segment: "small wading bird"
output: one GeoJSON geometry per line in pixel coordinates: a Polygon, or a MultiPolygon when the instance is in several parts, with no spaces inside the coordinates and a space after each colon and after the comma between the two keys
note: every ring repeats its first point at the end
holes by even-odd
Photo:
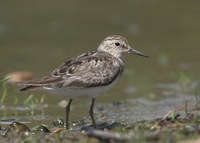
{"type": "Polygon", "coordinates": [[[24,91],[36,89],[37,90],[43,90],[62,95],[65,95],[69,100],[69,101],[65,109],[66,111],[66,129],[69,129],[69,118],[70,106],[74,98],[88,98],[92,100],[89,112],[94,128],[96,128],[95,120],[93,114],[93,110],[94,104],[96,97],[104,93],[114,85],[118,80],[122,74],[124,69],[124,59],[123,57],[124,53],[134,54],[148,58],[148,56],[146,56],[142,53],[130,47],[127,40],[123,36],[113,35],[109,36],[102,41],[97,50],[93,51],[87,52],[72,59],[67,61],[57,68],[50,74],[42,78],[41,80],[37,81],[19,82],[15,84],[18,85],[25,86],[19,91],[24,91]]]}

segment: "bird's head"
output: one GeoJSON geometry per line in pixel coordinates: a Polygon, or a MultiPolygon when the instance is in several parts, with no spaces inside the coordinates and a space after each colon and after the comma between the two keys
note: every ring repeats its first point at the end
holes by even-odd
{"type": "Polygon", "coordinates": [[[103,51],[112,55],[119,58],[122,58],[123,53],[133,54],[141,56],[148,58],[149,57],[140,52],[132,48],[131,47],[128,42],[124,37],[116,35],[112,35],[107,37],[101,42],[101,43],[98,48],[98,50],[103,51]]]}

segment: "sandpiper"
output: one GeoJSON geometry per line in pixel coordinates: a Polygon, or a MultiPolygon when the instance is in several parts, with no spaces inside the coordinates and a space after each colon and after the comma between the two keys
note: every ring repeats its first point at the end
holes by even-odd
{"type": "Polygon", "coordinates": [[[90,51],[71,59],[67,61],[57,68],[50,74],[44,77],[38,81],[20,82],[15,84],[24,86],[20,91],[34,90],[33,89],[49,91],[56,94],[65,95],[69,100],[69,101],[65,109],[66,111],[66,129],[69,129],[69,118],[70,106],[74,98],[89,98],[92,100],[89,112],[94,128],[96,128],[95,120],[93,114],[93,109],[96,97],[104,93],[114,85],[122,75],[124,68],[124,59],[123,57],[124,53],[128,53],[137,55],[142,56],[147,58],[149,57],[140,52],[130,47],[127,40],[124,37],[116,35],[113,35],[106,37],[95,51],[90,51]]]}

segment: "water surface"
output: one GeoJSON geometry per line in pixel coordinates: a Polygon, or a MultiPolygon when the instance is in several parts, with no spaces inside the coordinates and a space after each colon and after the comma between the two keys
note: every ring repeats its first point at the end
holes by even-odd
{"type": "MultiPolygon", "coordinates": [[[[25,1],[21,3],[17,1],[12,2],[8,1],[0,1],[0,75],[2,78],[7,74],[14,71],[28,70],[34,72],[39,78],[49,73],[55,68],[65,61],[84,52],[96,49],[101,41],[108,35],[117,34],[126,37],[132,47],[150,56],[149,59],[144,58],[133,55],[127,55],[125,61],[126,66],[125,71],[119,83],[108,92],[97,99],[95,111],[98,121],[102,121],[101,114],[105,116],[105,121],[118,120],[124,123],[153,118],[162,116],[177,106],[183,105],[187,99],[190,104],[195,104],[194,97],[195,93],[199,91],[199,77],[200,69],[199,62],[200,44],[199,39],[200,35],[199,2],[183,1],[134,0],[118,1],[81,1],[79,2],[62,0],[58,2],[44,1],[25,1]],[[113,102],[120,102],[120,105],[113,105],[113,102]],[[97,108],[103,108],[100,112],[97,108]]],[[[58,117],[64,118],[64,108],[59,107],[58,104],[64,98],[46,94],[45,93],[43,105],[37,104],[38,108],[31,112],[31,109],[27,108],[24,102],[30,94],[27,93],[23,94],[16,91],[17,87],[9,86],[6,98],[0,109],[1,119],[16,119],[22,121],[29,121],[36,124],[39,122],[45,123],[49,123],[58,117]]],[[[71,121],[78,121],[85,118],[88,113],[90,102],[89,100],[78,100],[73,102],[71,116],[71,121]]],[[[33,101],[40,100],[43,93],[39,92],[32,92],[35,96],[33,101]]]]}

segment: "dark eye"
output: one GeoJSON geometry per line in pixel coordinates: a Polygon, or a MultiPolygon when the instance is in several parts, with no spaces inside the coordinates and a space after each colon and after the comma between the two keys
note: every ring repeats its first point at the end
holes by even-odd
{"type": "Polygon", "coordinates": [[[115,43],[116,46],[120,46],[120,43],[118,42],[115,43]]]}

